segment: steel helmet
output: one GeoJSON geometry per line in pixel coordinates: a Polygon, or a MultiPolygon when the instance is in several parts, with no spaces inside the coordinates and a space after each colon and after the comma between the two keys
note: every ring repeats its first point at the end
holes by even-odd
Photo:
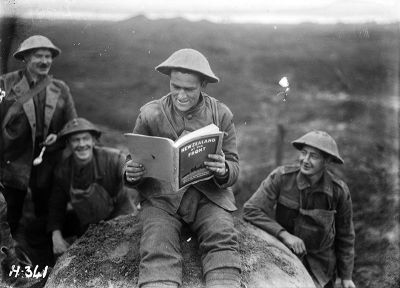
{"type": "Polygon", "coordinates": [[[308,133],[304,135],[291,143],[298,150],[302,149],[303,145],[307,145],[315,148],[320,150],[333,157],[334,162],[341,164],[345,163],[339,154],[337,145],[335,141],[327,132],[315,130],[308,133]]]}
{"type": "Polygon", "coordinates": [[[34,49],[45,48],[50,50],[52,54],[53,58],[57,56],[61,53],[61,50],[52,43],[48,38],[41,35],[35,35],[28,38],[22,42],[16,52],[13,54],[14,58],[15,58],[19,60],[23,60],[25,55],[27,51],[34,49]]]}
{"type": "Polygon", "coordinates": [[[219,78],[213,73],[211,69],[208,61],[205,56],[196,50],[187,48],[174,52],[168,59],[167,59],[162,63],[155,68],[157,71],[166,75],[170,75],[171,69],[176,68],[181,68],[193,71],[202,74],[209,83],[214,83],[219,82],[219,78]]]}
{"type": "Polygon", "coordinates": [[[61,131],[60,132],[58,137],[63,138],[72,134],[82,132],[90,132],[96,137],[100,137],[101,133],[101,132],[94,124],[87,120],[83,118],[75,118],[66,123],[65,125],[61,131]]]}

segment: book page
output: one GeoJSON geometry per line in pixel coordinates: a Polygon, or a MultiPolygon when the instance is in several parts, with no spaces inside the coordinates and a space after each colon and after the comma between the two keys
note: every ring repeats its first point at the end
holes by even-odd
{"type": "Polygon", "coordinates": [[[182,144],[195,138],[197,138],[204,135],[209,135],[214,133],[218,133],[220,131],[218,127],[214,124],[210,124],[206,126],[189,133],[176,140],[174,146],[177,147],[181,146],[182,144]]]}
{"type": "Polygon", "coordinates": [[[171,139],[160,137],[149,136],[131,133],[125,133],[126,140],[132,159],[136,162],[143,164],[146,170],[146,173],[144,177],[151,177],[170,182],[173,183],[174,168],[173,159],[174,149],[173,145],[174,143],[171,139]]]}

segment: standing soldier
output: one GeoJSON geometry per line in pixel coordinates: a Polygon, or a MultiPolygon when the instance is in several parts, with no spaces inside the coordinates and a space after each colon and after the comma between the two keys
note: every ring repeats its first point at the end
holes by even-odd
{"type": "Polygon", "coordinates": [[[31,191],[36,216],[42,218],[46,217],[48,209],[47,205],[50,193],[51,179],[51,173],[61,152],[61,148],[55,145],[57,134],[68,121],[76,116],[76,110],[68,87],[63,81],[55,79],[48,74],[54,58],[61,52],[48,38],[36,34],[23,41],[13,56],[26,64],[24,69],[0,76],[0,88],[6,93],[0,104],[0,122],[1,126],[0,149],[0,180],[5,186],[4,196],[8,205],[8,220],[13,236],[18,227],[22,212],[25,196],[29,187],[31,191]],[[33,166],[33,161],[39,154],[43,155],[43,162],[36,161],[37,166],[33,166]],[[44,155],[40,153],[46,148],[44,155]]]}
{"type": "Polygon", "coordinates": [[[207,287],[240,287],[240,257],[238,251],[238,234],[234,227],[231,211],[236,210],[233,193],[230,188],[237,180],[239,169],[239,162],[236,141],[236,135],[231,112],[228,107],[201,91],[210,83],[214,83],[219,81],[212,71],[206,58],[198,51],[191,49],[183,49],[177,51],[155,69],[170,77],[170,93],[158,100],[153,101],[142,107],[134,129],[134,133],[153,136],[159,136],[176,140],[181,136],[212,123],[216,124],[224,134],[221,155],[210,154],[205,166],[215,174],[212,179],[198,183],[178,192],[173,191],[171,184],[158,181],[153,178],[147,178],[144,163],[127,162],[125,176],[127,182],[136,186],[143,199],[141,217],[143,224],[143,232],[140,249],[141,259],[139,277],[139,285],[143,288],[179,287],[182,283],[182,258],[179,239],[181,227],[185,222],[197,235],[202,258],[203,270],[207,287]]]}
{"type": "Polygon", "coordinates": [[[352,273],[354,261],[354,240],[355,236],[352,218],[352,202],[347,184],[327,170],[327,166],[332,162],[343,164],[335,140],[324,131],[312,131],[292,142],[295,148],[299,150],[299,164],[282,166],[276,169],[263,181],[258,189],[244,205],[244,219],[273,235],[283,242],[287,247],[300,257],[313,279],[317,287],[333,288],[335,284],[336,272],[341,279],[343,288],[354,288],[355,286],[352,280],[352,273]]]}

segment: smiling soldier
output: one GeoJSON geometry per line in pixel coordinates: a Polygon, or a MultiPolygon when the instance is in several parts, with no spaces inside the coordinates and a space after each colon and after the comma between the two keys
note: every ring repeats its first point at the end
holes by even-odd
{"type": "Polygon", "coordinates": [[[133,212],[133,207],[122,181],[122,171],[126,157],[119,150],[95,145],[101,133],[97,127],[84,118],[76,118],[67,123],[60,133],[60,139],[65,140],[72,154],[59,163],[55,170],[54,182],[51,197],[49,203],[49,210],[48,231],[52,233],[53,253],[57,255],[64,253],[70,244],[65,241],[65,236],[80,236],[90,224],[128,214],[133,212]],[[68,203],[73,207],[69,214],[68,203]]]}
{"type": "Polygon", "coordinates": [[[206,58],[198,51],[191,49],[181,49],[172,54],[168,59],[158,66],[156,70],[170,77],[170,93],[158,100],[153,101],[142,107],[134,129],[134,133],[153,136],[159,136],[176,140],[181,136],[212,123],[216,124],[225,134],[222,146],[223,154],[209,154],[209,160],[203,164],[215,174],[212,179],[198,183],[178,192],[174,192],[170,183],[164,183],[151,178],[146,178],[146,168],[142,163],[128,162],[125,171],[126,181],[136,186],[143,200],[141,218],[143,222],[143,232],[140,249],[141,258],[139,278],[139,286],[148,288],[177,287],[182,284],[182,258],[179,239],[181,227],[185,222],[197,235],[202,258],[203,270],[207,287],[240,287],[240,257],[238,251],[238,236],[234,226],[231,211],[236,210],[233,193],[230,187],[238,180],[239,164],[236,142],[236,135],[231,112],[224,104],[209,96],[202,91],[209,82],[214,83],[219,81],[212,71],[206,58]]]}
{"type": "Polygon", "coordinates": [[[332,162],[343,164],[335,140],[324,131],[312,131],[291,143],[299,150],[299,164],[282,166],[274,170],[262,183],[258,189],[244,205],[244,219],[248,221],[280,239],[283,243],[302,259],[317,287],[334,287],[336,273],[341,279],[343,288],[351,288],[355,286],[352,280],[352,274],[354,259],[354,229],[352,219],[352,204],[348,187],[344,182],[327,170],[328,165],[332,162]]]}
{"type": "Polygon", "coordinates": [[[5,185],[4,194],[8,207],[8,212],[7,216],[11,231],[14,236],[18,227],[22,212],[25,196],[29,187],[32,193],[32,198],[37,221],[44,233],[47,213],[52,171],[62,151],[60,146],[56,145],[57,134],[67,122],[76,116],[76,110],[68,86],[62,81],[56,79],[49,75],[53,60],[62,52],[47,38],[40,35],[34,35],[23,41],[18,49],[14,54],[15,59],[25,62],[24,69],[0,76],[0,88],[6,93],[0,105],[0,122],[1,126],[0,149],[0,181],[5,185]],[[45,145],[47,149],[39,166],[33,166],[33,159],[39,155],[45,145]]]}

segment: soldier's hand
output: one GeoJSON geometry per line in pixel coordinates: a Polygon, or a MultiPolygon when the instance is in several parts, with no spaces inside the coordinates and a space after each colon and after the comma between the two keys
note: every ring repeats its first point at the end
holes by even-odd
{"type": "Polygon", "coordinates": [[[144,166],[140,163],[135,162],[132,160],[127,161],[124,168],[124,173],[125,177],[128,182],[135,182],[140,180],[144,175],[146,171],[144,166]]]}
{"type": "Polygon", "coordinates": [[[343,288],[356,288],[355,284],[354,283],[351,279],[347,279],[347,280],[342,279],[341,283],[343,288]]]}
{"type": "Polygon", "coordinates": [[[57,135],[53,133],[52,133],[50,134],[46,137],[46,138],[44,142],[44,145],[47,146],[53,145],[56,141],[57,139],[57,135]]]}
{"type": "Polygon", "coordinates": [[[297,255],[302,255],[306,253],[306,248],[303,240],[296,236],[291,234],[286,231],[282,231],[278,236],[279,239],[291,250],[297,255]]]}
{"type": "Polygon", "coordinates": [[[59,255],[62,254],[67,251],[68,247],[70,246],[68,242],[66,242],[62,236],[60,231],[58,230],[54,231],[53,231],[52,237],[53,247],[53,252],[55,255],[59,255]]]}
{"type": "Polygon", "coordinates": [[[225,163],[225,156],[223,152],[220,153],[222,154],[209,154],[207,157],[213,161],[205,161],[204,163],[207,169],[213,172],[214,172],[215,175],[221,177],[225,176],[228,172],[227,167],[225,163]]]}

